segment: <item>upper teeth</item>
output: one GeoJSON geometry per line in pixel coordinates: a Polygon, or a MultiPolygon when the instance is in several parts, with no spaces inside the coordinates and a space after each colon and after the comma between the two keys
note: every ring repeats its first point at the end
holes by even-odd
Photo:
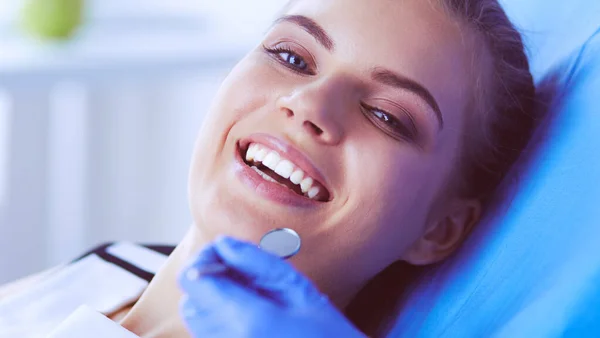
{"type": "Polygon", "coordinates": [[[247,162],[255,162],[260,163],[272,170],[280,176],[291,181],[294,185],[300,185],[301,191],[310,198],[313,199],[318,196],[321,189],[315,181],[315,180],[304,173],[299,167],[289,160],[282,158],[280,154],[259,144],[254,143],[249,146],[245,157],[247,162]]]}

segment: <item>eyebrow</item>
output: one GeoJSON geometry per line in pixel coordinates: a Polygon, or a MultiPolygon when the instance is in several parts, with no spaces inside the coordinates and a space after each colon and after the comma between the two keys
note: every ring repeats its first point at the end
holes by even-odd
{"type": "MultiPolygon", "coordinates": [[[[434,113],[439,123],[440,129],[443,129],[444,123],[444,119],[438,104],[433,96],[424,86],[413,80],[387,69],[379,67],[375,67],[372,72],[372,79],[382,84],[396,88],[410,91],[418,96],[430,106],[434,113]]],[[[298,25],[311,35],[326,49],[330,52],[334,52],[335,45],[332,39],[326,31],[314,20],[302,15],[286,15],[275,20],[274,25],[284,22],[289,22],[298,25]]]]}
{"type": "Polygon", "coordinates": [[[298,25],[311,35],[326,49],[331,52],[334,51],[335,46],[333,41],[329,35],[318,23],[311,19],[305,16],[299,15],[287,15],[277,19],[274,23],[274,25],[284,22],[290,22],[298,25]]]}
{"type": "Polygon", "coordinates": [[[444,123],[443,116],[438,104],[433,96],[424,86],[413,80],[395,73],[390,70],[378,67],[375,67],[372,72],[372,78],[373,80],[382,84],[396,88],[407,90],[412,92],[426,102],[434,112],[439,123],[440,129],[443,129],[444,123]]]}

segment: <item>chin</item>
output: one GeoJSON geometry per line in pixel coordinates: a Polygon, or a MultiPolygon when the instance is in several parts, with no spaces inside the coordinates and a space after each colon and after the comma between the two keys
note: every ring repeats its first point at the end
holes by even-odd
{"type": "Polygon", "coordinates": [[[222,235],[227,235],[235,237],[239,239],[257,243],[265,232],[271,230],[276,222],[270,221],[266,213],[260,213],[254,208],[242,197],[236,197],[229,194],[229,189],[213,187],[209,189],[203,189],[191,195],[194,202],[191,207],[194,223],[203,235],[212,238],[222,235]]]}

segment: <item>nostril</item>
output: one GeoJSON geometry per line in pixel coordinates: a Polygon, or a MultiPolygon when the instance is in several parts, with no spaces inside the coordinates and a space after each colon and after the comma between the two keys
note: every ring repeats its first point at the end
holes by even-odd
{"type": "Polygon", "coordinates": [[[317,136],[321,135],[323,132],[323,130],[313,123],[309,121],[305,121],[305,126],[306,124],[308,128],[312,129],[317,136]]]}
{"type": "Polygon", "coordinates": [[[294,114],[292,110],[288,109],[286,109],[286,114],[288,118],[294,117],[294,114]]]}

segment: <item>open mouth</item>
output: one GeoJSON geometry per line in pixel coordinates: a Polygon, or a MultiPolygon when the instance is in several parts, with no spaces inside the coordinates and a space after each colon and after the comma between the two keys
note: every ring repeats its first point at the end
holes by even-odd
{"type": "Polygon", "coordinates": [[[319,202],[328,202],[331,196],[325,186],[310,176],[302,168],[283,156],[278,152],[258,143],[250,143],[246,145],[237,147],[241,157],[244,161],[244,163],[260,175],[266,181],[284,186],[300,196],[319,202]]]}

